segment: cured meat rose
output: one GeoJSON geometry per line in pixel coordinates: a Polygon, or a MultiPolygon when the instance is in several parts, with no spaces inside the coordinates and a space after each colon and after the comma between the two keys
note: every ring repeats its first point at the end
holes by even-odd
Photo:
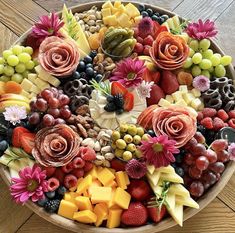
{"type": "Polygon", "coordinates": [[[65,76],[65,77],[70,75],[75,71],[77,66],[79,62],[79,57],[80,57],[77,46],[76,45],[72,40],[65,40],[55,36],[51,36],[51,37],[46,38],[41,44],[39,48],[39,61],[42,67],[49,73],[55,76],[56,76],[60,77],[65,76]]]}
{"type": "Polygon", "coordinates": [[[41,129],[36,135],[35,146],[32,152],[33,157],[35,158],[37,162],[46,167],[51,166],[56,167],[63,166],[67,164],[78,154],[81,141],[80,136],[76,133],[68,126],[64,124],[60,124],[55,126],[41,129]]]}
{"type": "Polygon", "coordinates": [[[161,107],[157,108],[154,112],[153,119],[153,129],[156,135],[168,135],[170,139],[172,139],[176,141],[176,146],[174,147],[179,148],[183,146],[195,135],[196,131],[196,120],[195,116],[190,113],[186,108],[178,106],[171,106],[167,108],[161,107]]]}
{"type": "Polygon", "coordinates": [[[164,31],[159,34],[156,39],[153,43],[151,50],[150,48],[150,53],[151,57],[157,66],[162,69],[169,70],[174,70],[179,68],[182,67],[185,61],[189,54],[189,48],[187,45],[186,41],[182,38],[180,36],[174,35],[169,32],[164,31]]]}

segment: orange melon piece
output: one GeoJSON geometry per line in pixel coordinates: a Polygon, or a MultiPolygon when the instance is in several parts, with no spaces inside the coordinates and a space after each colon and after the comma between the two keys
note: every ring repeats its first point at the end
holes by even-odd
{"type": "Polygon", "coordinates": [[[5,94],[5,82],[1,81],[0,82],[0,95],[5,94]]]}
{"type": "Polygon", "coordinates": [[[9,93],[20,94],[22,92],[22,88],[21,85],[13,81],[9,81],[5,83],[5,93],[9,93]]]}

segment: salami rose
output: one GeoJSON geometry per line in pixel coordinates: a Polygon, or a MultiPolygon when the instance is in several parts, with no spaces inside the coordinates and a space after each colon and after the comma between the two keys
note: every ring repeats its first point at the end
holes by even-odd
{"type": "Polygon", "coordinates": [[[156,135],[168,135],[170,139],[172,139],[176,141],[176,147],[179,148],[183,146],[195,135],[196,131],[196,120],[195,116],[190,113],[188,109],[178,106],[171,106],[167,108],[161,107],[157,108],[154,112],[153,119],[153,129],[156,135]]]}
{"type": "Polygon", "coordinates": [[[35,146],[32,152],[33,157],[35,158],[37,162],[46,167],[51,166],[56,167],[63,166],[67,164],[78,154],[81,140],[80,136],[76,133],[68,126],[64,124],[58,124],[58,125],[41,129],[36,135],[35,146]]]}
{"type": "Polygon", "coordinates": [[[151,50],[150,48],[150,53],[151,57],[157,66],[162,69],[169,70],[174,70],[179,68],[182,67],[185,61],[189,54],[189,48],[185,40],[179,36],[171,34],[170,32],[163,31],[158,35],[156,39],[153,43],[151,50]]]}
{"type": "Polygon", "coordinates": [[[55,36],[51,36],[51,37],[46,38],[41,44],[39,48],[39,61],[42,67],[49,73],[55,76],[61,77],[63,76],[65,77],[70,75],[75,71],[77,66],[79,62],[79,54],[78,49],[75,43],[71,40],[65,40],[55,36]]]}

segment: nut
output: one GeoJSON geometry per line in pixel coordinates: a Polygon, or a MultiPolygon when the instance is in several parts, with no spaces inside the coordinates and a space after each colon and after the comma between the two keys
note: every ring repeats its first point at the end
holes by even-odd
{"type": "Polygon", "coordinates": [[[98,137],[96,136],[98,135],[97,131],[96,131],[93,129],[89,129],[87,132],[88,136],[92,138],[98,137]]]}
{"type": "Polygon", "coordinates": [[[88,112],[89,114],[89,106],[87,105],[83,105],[79,107],[78,107],[75,112],[76,112],[77,115],[85,116],[88,112]]]}
{"type": "Polygon", "coordinates": [[[101,160],[95,160],[93,163],[97,166],[101,166],[103,163],[103,161],[101,160]]]}
{"type": "Polygon", "coordinates": [[[100,131],[97,137],[97,140],[100,140],[105,133],[103,130],[100,130],[100,131]]]}
{"type": "Polygon", "coordinates": [[[104,61],[104,54],[100,53],[98,53],[94,59],[94,61],[93,59],[94,64],[98,64],[104,61]]]}
{"type": "Polygon", "coordinates": [[[87,138],[83,140],[81,144],[83,146],[88,146],[93,149],[95,145],[95,143],[93,139],[91,138],[87,138]]]}
{"type": "Polygon", "coordinates": [[[95,26],[91,26],[90,28],[89,26],[89,30],[92,34],[93,33],[97,31],[95,26]]]}
{"type": "Polygon", "coordinates": [[[96,141],[94,146],[94,150],[98,152],[101,150],[101,146],[99,142],[100,141],[96,141]]]}
{"type": "MultiPolygon", "coordinates": [[[[92,26],[96,24],[95,20],[89,19],[90,20],[86,23],[90,26],[92,26]]],[[[90,18],[90,17],[89,16],[89,18],[90,18]]]]}
{"type": "Polygon", "coordinates": [[[96,155],[96,159],[99,160],[104,161],[105,159],[105,157],[101,155],[96,155]]]}
{"type": "Polygon", "coordinates": [[[105,133],[101,135],[101,139],[106,140],[104,141],[109,141],[111,137],[109,134],[105,133]]]}
{"type": "Polygon", "coordinates": [[[113,131],[109,129],[108,128],[105,132],[109,135],[111,136],[113,132],[113,131]]]}
{"type": "Polygon", "coordinates": [[[106,159],[103,163],[103,166],[107,167],[111,167],[111,165],[109,161],[107,160],[106,159]]]}
{"type": "Polygon", "coordinates": [[[112,151],[112,150],[111,146],[106,146],[101,148],[101,153],[104,154],[105,154],[112,151]]]}
{"type": "Polygon", "coordinates": [[[110,65],[105,67],[104,69],[107,71],[111,71],[117,66],[113,63],[110,65]]]}
{"type": "Polygon", "coordinates": [[[99,127],[95,125],[93,129],[97,132],[99,132],[101,130],[100,127],[99,127]]]}
{"type": "Polygon", "coordinates": [[[116,156],[112,153],[107,153],[104,155],[105,159],[110,160],[111,160],[116,156]]]}

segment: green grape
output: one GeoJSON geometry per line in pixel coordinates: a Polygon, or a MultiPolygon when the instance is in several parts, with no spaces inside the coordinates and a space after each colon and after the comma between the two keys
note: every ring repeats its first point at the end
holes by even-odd
{"type": "Polygon", "coordinates": [[[232,57],[227,55],[226,55],[222,57],[220,61],[223,66],[226,66],[232,63],[232,57]]]}
{"type": "Polygon", "coordinates": [[[24,63],[19,63],[15,68],[16,72],[19,73],[23,73],[26,69],[26,67],[24,63]]]}
{"type": "Polygon", "coordinates": [[[218,77],[224,77],[226,75],[226,71],[223,65],[219,64],[221,65],[216,66],[214,72],[215,70],[215,76],[218,77]]]}
{"type": "Polygon", "coordinates": [[[216,66],[220,64],[220,58],[215,54],[214,54],[210,57],[211,63],[212,61],[212,66],[216,66]]]}
{"type": "Polygon", "coordinates": [[[11,80],[10,77],[4,75],[0,77],[0,81],[6,82],[11,80]]]}
{"type": "Polygon", "coordinates": [[[18,57],[20,62],[26,63],[30,61],[31,59],[31,57],[28,53],[24,52],[18,55],[18,57]]]}
{"type": "Polygon", "coordinates": [[[13,52],[10,50],[7,50],[3,51],[3,52],[2,56],[3,54],[3,58],[7,59],[9,57],[7,56],[13,55],[13,52]]]}
{"type": "Polygon", "coordinates": [[[15,82],[20,84],[23,80],[23,75],[21,74],[15,73],[11,78],[11,80],[15,82]]]}
{"type": "Polygon", "coordinates": [[[4,72],[4,65],[2,64],[0,64],[0,74],[3,74],[4,72]]]}
{"type": "Polygon", "coordinates": [[[202,60],[202,56],[200,52],[199,54],[198,52],[194,54],[192,58],[192,62],[195,64],[199,64],[202,60]]]}
{"type": "Polygon", "coordinates": [[[0,64],[4,64],[5,63],[5,59],[2,57],[0,57],[0,64]]]}
{"type": "Polygon", "coordinates": [[[32,70],[34,68],[35,64],[31,59],[30,61],[25,64],[27,70],[32,70]]]}
{"type": "Polygon", "coordinates": [[[195,51],[191,48],[189,48],[189,57],[192,57],[195,53],[195,51]]]}
{"type": "Polygon", "coordinates": [[[204,58],[208,59],[213,55],[213,51],[210,49],[207,50],[202,52],[203,59],[204,58]]]}
{"type": "Polygon", "coordinates": [[[23,52],[28,53],[30,55],[34,54],[33,53],[33,49],[29,46],[27,46],[23,48],[23,52]]]}
{"type": "Polygon", "coordinates": [[[191,70],[193,76],[195,77],[201,74],[201,70],[199,66],[198,65],[194,65],[191,70]]]}
{"type": "Polygon", "coordinates": [[[28,78],[28,74],[31,73],[27,70],[25,70],[22,75],[23,75],[23,78],[28,78]]]}
{"type": "Polygon", "coordinates": [[[202,39],[199,43],[199,49],[203,50],[201,51],[207,51],[205,50],[209,49],[210,45],[210,40],[206,39],[202,39]]]}
{"type": "Polygon", "coordinates": [[[4,67],[4,74],[7,76],[12,76],[13,75],[15,71],[14,68],[8,65],[4,67]]]}
{"type": "Polygon", "coordinates": [[[191,67],[193,63],[192,64],[192,59],[189,57],[188,57],[185,62],[183,66],[183,68],[187,69],[187,68],[191,67]]]}
{"type": "Polygon", "coordinates": [[[201,59],[203,60],[199,63],[199,67],[204,70],[206,70],[210,68],[211,66],[212,68],[212,62],[208,59],[201,59]]]}
{"type": "Polygon", "coordinates": [[[39,65],[39,61],[37,59],[33,59],[35,66],[39,65]]]}
{"type": "Polygon", "coordinates": [[[15,55],[10,55],[9,57],[8,55],[7,62],[10,66],[15,66],[19,64],[19,58],[15,55]]]}
{"type": "Polygon", "coordinates": [[[214,67],[213,66],[207,70],[211,73],[215,72],[214,71],[214,67]]]}
{"type": "Polygon", "coordinates": [[[194,51],[198,51],[199,46],[199,42],[197,40],[193,40],[189,43],[189,47],[193,49],[194,51]]]}
{"type": "Polygon", "coordinates": [[[207,70],[202,70],[201,75],[203,75],[209,78],[210,78],[210,72],[207,70]]]}
{"type": "Polygon", "coordinates": [[[18,55],[23,52],[23,50],[22,46],[18,45],[14,45],[12,48],[12,50],[13,54],[18,55]]]}

